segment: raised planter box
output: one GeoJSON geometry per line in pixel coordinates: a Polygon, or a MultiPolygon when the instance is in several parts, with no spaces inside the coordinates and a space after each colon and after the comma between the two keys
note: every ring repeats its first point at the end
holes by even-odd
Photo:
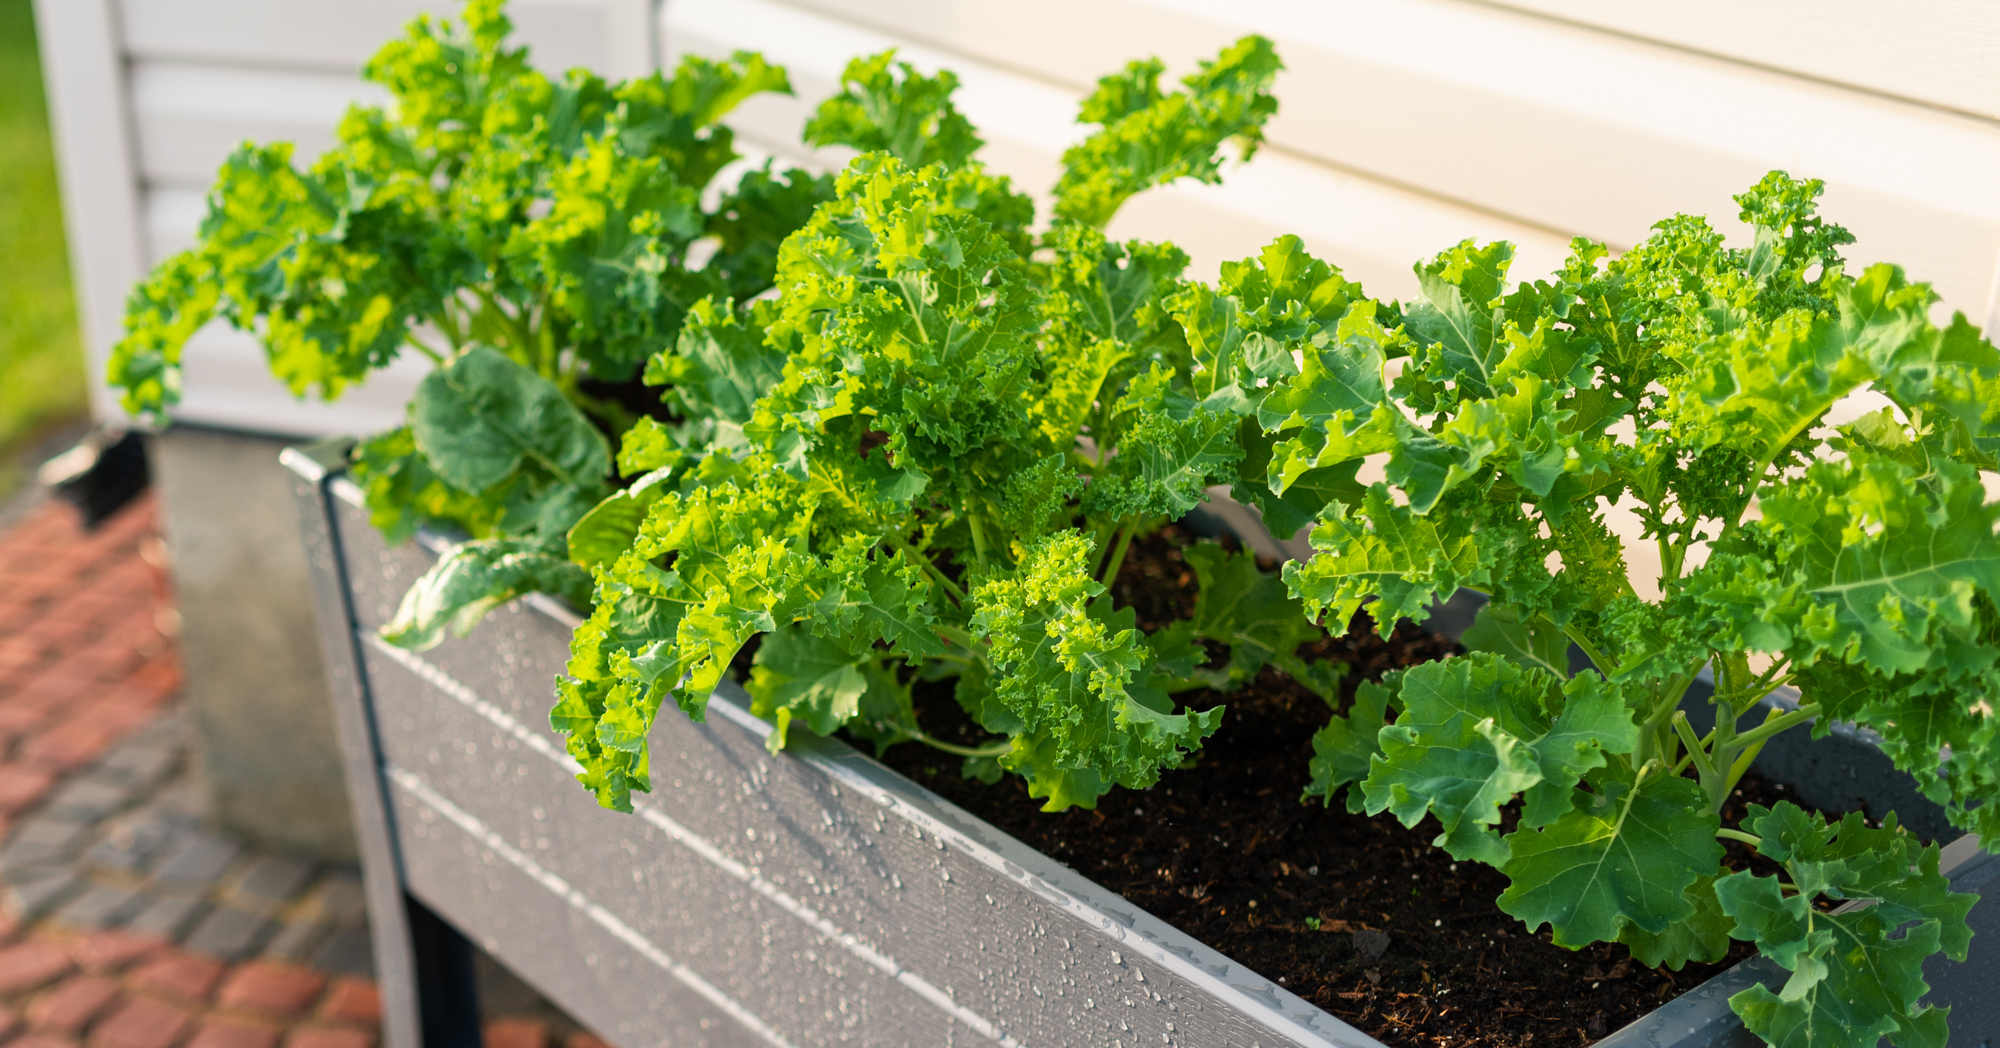
{"type": "MultiPolygon", "coordinates": [[[[590,1027],[619,1045],[1000,1045],[1132,1048],[1139,1046],[1367,1046],[1378,1042],[841,743],[797,734],[780,758],[763,749],[770,727],[748,713],[742,692],[725,683],[704,725],[662,715],[653,733],[655,793],[638,799],[634,816],[605,812],[570,779],[575,769],[546,720],[551,681],[563,668],[576,615],[551,601],[531,598],[499,610],[469,636],[416,656],[373,637],[436,551],[416,544],[389,549],[368,522],[356,487],[338,474],[342,446],[289,450],[359,832],[390,1048],[478,1043],[467,1006],[465,961],[444,919],[590,1027]]],[[[1967,964],[1928,967],[1933,1003],[1952,1003],[1955,1046],[2000,1042],[2000,906],[1988,900],[1972,912],[1977,938],[1967,964]]],[[[1726,998],[1751,981],[1783,975],[1753,962],[1728,971],[1603,1042],[1681,1048],[1755,1043],[1727,1011],[1726,998]]],[[[1946,851],[1946,868],[1962,891],[2000,873],[2000,866],[1963,839],[1946,851]]]]}

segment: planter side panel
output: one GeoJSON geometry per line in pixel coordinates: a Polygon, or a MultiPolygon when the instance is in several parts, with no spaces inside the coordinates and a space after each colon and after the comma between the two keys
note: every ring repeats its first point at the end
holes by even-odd
{"type": "MultiPolygon", "coordinates": [[[[1152,920],[1107,892],[1084,901],[1073,875],[1061,890],[994,856],[994,848],[1024,848],[919,790],[850,750],[794,733],[795,758],[766,754],[760,725],[718,696],[706,725],[666,711],[652,733],[654,792],[633,817],[602,811],[573,783],[546,720],[551,681],[566,659],[568,627],[521,603],[497,613],[469,636],[414,657],[365,638],[431,558],[418,548],[384,549],[357,509],[340,510],[390,779],[397,787],[405,861],[413,888],[555,998],[621,1041],[636,1043],[682,1021],[672,1002],[605,1001],[666,980],[629,974],[563,972],[550,951],[511,946],[501,927],[524,927],[527,909],[571,910],[614,932],[628,955],[662,968],[677,966],[767,1028],[767,1039],[792,1044],[1278,1045],[1372,1042],[1211,953],[1202,973],[1187,968],[1195,950],[1172,959],[1133,926],[1152,920]],[[1219,1000],[1214,979],[1254,994],[1264,1022],[1245,1014],[1243,998],[1219,1000]],[[1301,1039],[1278,1032],[1295,1012],[1309,1026],[1301,1039]],[[473,868],[485,870],[486,886],[464,883],[473,868]]],[[[571,918],[552,914],[525,941],[559,943],[571,918]]]]}

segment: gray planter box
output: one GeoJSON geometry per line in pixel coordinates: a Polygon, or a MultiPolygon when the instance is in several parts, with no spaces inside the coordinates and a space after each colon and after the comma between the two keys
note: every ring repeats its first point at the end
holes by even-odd
{"type": "MultiPolygon", "coordinates": [[[[551,681],[564,666],[574,613],[535,597],[498,610],[470,636],[417,656],[374,640],[374,632],[437,553],[418,544],[389,549],[368,522],[356,487],[338,474],[340,447],[289,450],[355,810],[391,1048],[467,1043],[462,974],[439,916],[594,1030],[620,1045],[808,1045],[1239,1046],[1370,1046],[1376,1041],[841,743],[797,734],[780,758],[763,749],[768,730],[733,684],[719,689],[705,725],[665,714],[653,729],[655,791],[629,816],[604,811],[570,779],[575,769],[546,720],[551,681]]],[[[1671,1003],[1611,1039],[1659,1046],[1751,1043],[1722,1002],[1739,987],[1773,973],[1746,963],[1671,1003]]],[[[2000,1031],[2000,1002],[1990,989],[2000,953],[2000,904],[1975,909],[1975,961],[1931,975],[1936,999],[1956,1002],[1954,1044],[1976,1045],[2000,1031]]],[[[1962,840],[1948,854],[1966,887],[2000,871],[1962,840]]]]}

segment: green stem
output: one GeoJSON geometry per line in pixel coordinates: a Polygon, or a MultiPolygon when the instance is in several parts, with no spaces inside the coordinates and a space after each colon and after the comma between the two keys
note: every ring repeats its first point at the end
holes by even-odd
{"type": "Polygon", "coordinates": [[[1747,844],[1761,851],[1762,838],[1738,830],[1727,828],[1718,828],[1715,832],[1715,836],[1719,839],[1732,840],[1747,844]]]}
{"type": "Polygon", "coordinates": [[[957,604],[964,605],[968,599],[966,592],[942,572],[929,557],[916,549],[901,535],[892,532],[887,537],[888,541],[897,548],[908,553],[934,581],[938,582],[954,600],[957,604]]]}
{"type": "MultiPolygon", "coordinates": [[[[1768,740],[1768,738],[1759,739],[1744,747],[1730,767],[1723,789],[1725,798],[1734,789],[1768,740]]],[[[1765,723],[1768,724],[1785,714],[1773,707],[1767,714],[1765,723]]],[[[1741,735],[1736,741],[1741,741],[1741,735]]]]}
{"type": "Polygon", "coordinates": [[[1573,626],[1566,624],[1560,628],[1570,640],[1580,648],[1593,665],[1602,673],[1609,673],[1609,664],[1589,638],[1573,626]]]}
{"type": "Polygon", "coordinates": [[[1766,740],[1799,724],[1812,720],[1821,711],[1818,703],[1808,703],[1782,715],[1769,719],[1762,725],[1736,737],[1730,747],[1734,749],[1760,745],[1766,740]]]}
{"type": "Polygon", "coordinates": [[[914,740],[941,751],[971,758],[1000,756],[1012,748],[1011,738],[979,747],[966,747],[937,739],[913,728],[905,728],[904,731],[914,740]]]}
{"type": "Polygon", "coordinates": [[[437,364],[442,365],[445,361],[444,355],[416,338],[414,334],[405,332],[405,343],[418,350],[437,364]]]}
{"type": "Polygon", "coordinates": [[[1133,539],[1139,526],[1139,520],[1135,517],[1121,532],[1108,561],[1098,575],[1098,581],[1108,585],[1115,581],[1133,539]]]}
{"type": "Polygon", "coordinates": [[[1716,770],[1701,742],[1694,734],[1685,712],[1676,710],[1671,719],[1672,726],[1686,747],[1704,786],[1708,786],[1716,777],[1716,770]]]}
{"type": "Polygon", "coordinates": [[[977,515],[969,513],[966,518],[974,543],[976,560],[983,566],[987,563],[986,548],[986,541],[983,530],[977,515]]]}
{"type": "Polygon", "coordinates": [[[966,630],[946,624],[933,624],[933,629],[940,635],[976,654],[979,652],[978,641],[966,630]]]}

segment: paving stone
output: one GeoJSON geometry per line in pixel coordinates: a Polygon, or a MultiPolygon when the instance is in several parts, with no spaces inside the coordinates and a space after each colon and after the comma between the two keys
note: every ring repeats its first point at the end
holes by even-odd
{"type": "Polygon", "coordinates": [[[253,955],[269,933],[273,922],[260,915],[226,906],[216,908],[189,933],[182,944],[189,951],[232,961],[253,955]]]}
{"type": "Polygon", "coordinates": [[[69,782],[56,791],[48,800],[41,813],[43,817],[75,822],[96,823],[126,807],[133,801],[134,793],[130,787],[107,781],[86,778],[69,782]]]}
{"type": "Polygon", "coordinates": [[[189,1002],[204,1002],[224,971],[224,964],[214,959],[175,951],[155,959],[133,973],[129,981],[133,988],[161,993],[173,998],[189,1002]]]}
{"type": "Polygon", "coordinates": [[[22,924],[30,923],[60,904],[83,882],[77,875],[66,870],[58,870],[42,877],[9,885],[0,892],[0,910],[9,918],[22,924]]]}
{"type": "Polygon", "coordinates": [[[217,995],[217,1000],[223,1007],[280,1016],[292,1016],[305,1011],[316,1001],[328,982],[325,974],[294,965],[269,962],[255,962],[238,967],[227,976],[217,995]]]}
{"type": "Polygon", "coordinates": [[[72,822],[37,817],[22,822],[4,850],[0,850],[0,867],[15,868],[62,861],[70,857],[84,845],[90,832],[88,826],[72,822]]]}
{"type": "Polygon", "coordinates": [[[267,855],[257,859],[237,882],[230,896],[231,903],[246,910],[270,915],[296,898],[312,878],[316,868],[312,863],[286,856],[267,855]]]}
{"type": "Polygon", "coordinates": [[[113,929],[93,932],[69,941],[66,945],[72,958],[87,971],[98,973],[117,971],[167,945],[167,940],[161,936],[136,934],[126,930],[113,929]]]}
{"type": "Polygon", "coordinates": [[[17,1039],[7,1042],[7,1048],[77,1048],[77,1041],[60,1035],[37,1032],[31,1032],[17,1039]]]}
{"type": "Polygon", "coordinates": [[[317,1013],[320,1018],[332,1021],[348,1021],[377,1026],[381,1020],[381,1003],[379,990],[373,980],[354,976],[342,976],[334,979],[317,1013]]]}
{"type": "Polygon", "coordinates": [[[121,783],[141,792],[149,790],[167,776],[178,762],[178,753],[171,746],[128,743],[116,747],[99,762],[96,774],[109,780],[121,783]]]}
{"type": "Polygon", "coordinates": [[[242,846],[236,842],[205,834],[191,837],[162,863],[155,875],[154,884],[159,890],[171,892],[202,893],[215,884],[240,852],[242,846]]]}
{"type": "Polygon", "coordinates": [[[349,929],[336,930],[313,953],[310,963],[313,968],[330,973],[358,975],[372,978],[375,973],[371,941],[365,929],[349,929]]]}
{"type": "Polygon", "coordinates": [[[275,1048],[280,1034],[277,1030],[242,1019],[211,1017],[205,1021],[183,1048],[275,1048]]]}
{"type": "Polygon", "coordinates": [[[581,1030],[572,1032],[563,1040],[563,1048],[614,1048],[609,1043],[593,1034],[581,1030]]]}
{"type": "Polygon", "coordinates": [[[66,980],[37,998],[28,1007],[25,1013],[28,1025],[33,1029],[62,1034],[76,1034],[118,1001],[121,995],[119,987],[112,980],[92,975],[78,975],[66,980]]]}
{"type": "Polygon", "coordinates": [[[325,931],[324,925],[313,919],[300,919],[284,924],[264,947],[263,956],[270,959],[282,961],[305,962],[325,931]]]}
{"type": "Polygon", "coordinates": [[[356,926],[365,923],[367,916],[365,895],[361,879],[353,873],[342,871],[328,876],[322,883],[317,900],[317,908],[322,921],[335,926],[356,926]]]}
{"type": "Polygon", "coordinates": [[[525,1018],[497,1018],[484,1023],[484,1048],[548,1048],[549,1034],[546,1024],[539,1019],[525,1018]]]}
{"type": "Polygon", "coordinates": [[[166,820],[154,818],[124,826],[116,827],[101,840],[86,851],[83,857],[85,863],[92,868],[117,873],[134,874],[143,872],[151,859],[161,853],[175,835],[176,827],[166,820]]]}
{"type": "Polygon", "coordinates": [[[170,940],[178,940],[206,910],[206,904],[197,898],[179,897],[156,898],[126,924],[127,930],[137,934],[158,936],[170,940]]]}
{"type": "Polygon", "coordinates": [[[369,1032],[347,1028],[303,1028],[290,1031],[283,1043],[283,1048],[374,1048],[375,1035],[369,1032]]]}
{"type": "Polygon", "coordinates": [[[191,1024],[192,1016],[184,1010],[160,1001],[141,997],[130,1000],[97,1025],[92,1032],[91,1042],[98,1048],[170,1048],[191,1024]]]}
{"type": "Polygon", "coordinates": [[[132,888],[114,885],[98,884],[90,887],[56,912],[55,919],[58,923],[76,928],[92,930],[117,926],[151,901],[132,888]]]}
{"type": "Polygon", "coordinates": [[[0,950],[0,993],[15,994],[34,989],[69,971],[72,965],[71,959],[59,945],[44,939],[30,939],[0,950]]]}
{"type": "Polygon", "coordinates": [[[9,763],[0,766],[0,810],[12,811],[29,806],[39,800],[55,782],[54,777],[46,772],[17,764],[9,763]]]}

